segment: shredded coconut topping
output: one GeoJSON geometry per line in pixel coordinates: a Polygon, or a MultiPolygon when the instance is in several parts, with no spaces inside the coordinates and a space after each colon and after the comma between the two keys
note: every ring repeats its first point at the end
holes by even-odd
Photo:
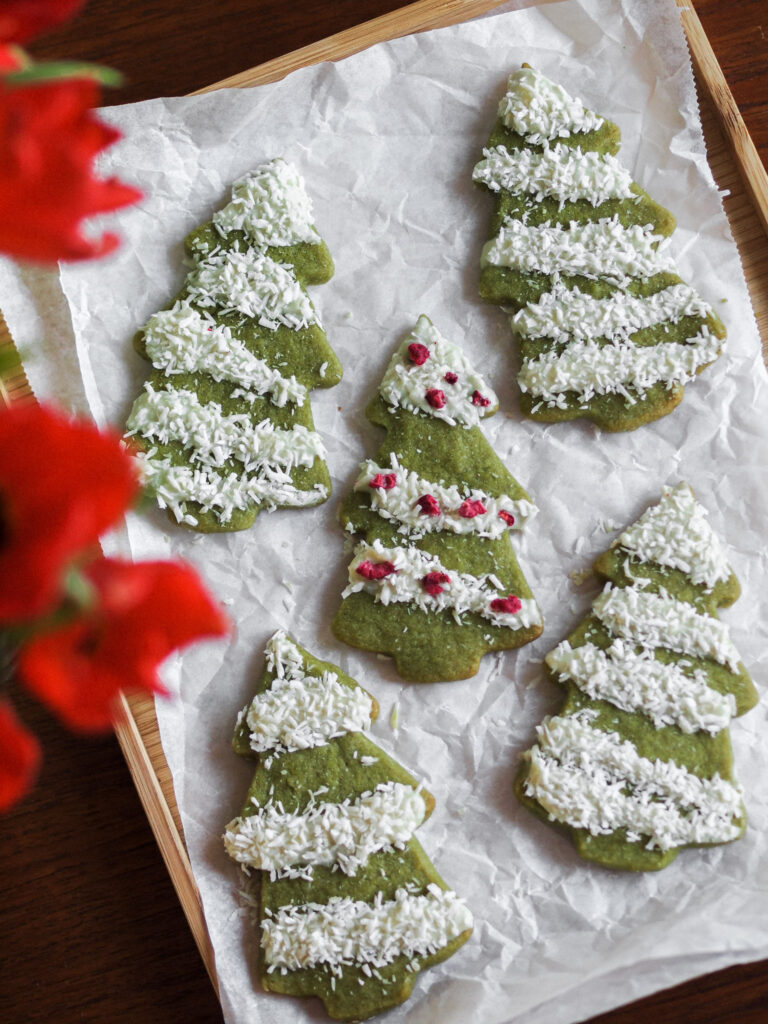
{"type": "Polygon", "coordinates": [[[649,648],[663,647],[676,652],[714,660],[726,666],[735,673],[739,671],[739,655],[730,637],[727,624],[714,617],[697,613],[691,605],[663,593],[650,593],[637,586],[618,588],[609,583],[593,604],[593,611],[612,634],[649,648]]]}
{"type": "Polygon", "coordinates": [[[477,576],[446,569],[437,557],[414,547],[385,548],[378,539],[371,546],[363,542],[358,545],[349,568],[349,583],[343,593],[343,597],[362,591],[372,594],[375,600],[385,605],[392,603],[412,603],[424,612],[451,611],[457,622],[461,622],[461,615],[471,612],[481,615],[496,625],[515,630],[541,624],[541,615],[535,600],[531,598],[520,599],[518,611],[495,610],[492,605],[505,599],[501,582],[492,574],[477,576]],[[371,574],[364,578],[357,570],[366,563],[374,566],[378,563],[385,563],[393,569],[379,578],[371,574]]]}
{"type": "Polygon", "coordinates": [[[499,105],[499,116],[507,127],[525,137],[530,144],[539,145],[548,140],[567,137],[573,134],[589,132],[600,128],[604,122],[602,118],[585,108],[581,100],[573,97],[561,86],[554,83],[533,68],[522,68],[509,75],[506,92],[499,105]]]}
{"type": "Polygon", "coordinates": [[[494,498],[477,489],[462,491],[457,486],[434,482],[421,477],[399,463],[396,454],[392,452],[390,468],[379,467],[373,460],[364,461],[354,489],[369,494],[372,509],[385,519],[400,523],[399,532],[419,535],[436,531],[446,531],[460,534],[475,533],[482,537],[498,538],[510,529],[521,529],[536,513],[536,508],[530,501],[513,499],[505,494],[494,498]],[[423,495],[433,495],[440,510],[437,515],[424,515],[417,503],[423,495]],[[394,486],[374,486],[372,482],[394,473],[394,486]],[[466,511],[468,504],[477,503],[484,509],[470,516],[466,511]]]}
{"type": "Polygon", "coordinates": [[[583,405],[599,394],[621,394],[631,406],[644,397],[648,389],[661,382],[670,387],[692,381],[700,369],[715,360],[720,352],[723,343],[706,327],[684,343],[662,342],[652,345],[637,345],[628,341],[617,341],[602,345],[595,342],[572,342],[561,352],[550,350],[533,359],[524,359],[517,378],[521,391],[530,393],[550,406],[565,407],[569,393],[577,395],[583,405]]]}
{"type": "Polygon", "coordinates": [[[736,710],[736,702],[733,694],[722,694],[709,686],[706,672],[698,668],[686,673],[677,663],[666,664],[657,660],[649,650],[635,651],[632,645],[616,638],[605,651],[590,642],[573,649],[566,640],[546,656],[546,664],[563,679],[572,681],[591,698],[607,701],[628,712],[641,712],[649,717],[657,728],[674,725],[687,733],[705,731],[713,735],[727,727],[736,710]]]}
{"type": "Polygon", "coordinates": [[[313,224],[312,206],[302,178],[294,167],[280,157],[264,164],[235,183],[232,190],[232,201],[213,216],[213,224],[223,237],[232,231],[244,231],[252,245],[259,247],[288,246],[301,242],[319,243],[320,238],[313,224]]]}
{"type": "Polygon", "coordinates": [[[587,830],[593,835],[606,835],[622,828],[627,829],[627,842],[639,842],[647,836],[646,848],[664,850],[692,843],[721,843],[737,838],[742,828],[733,820],[743,814],[742,789],[717,775],[705,780],[675,763],[641,757],[635,746],[615,733],[594,728],[590,723],[596,713],[586,711],[573,715],[547,719],[538,729],[538,744],[532,749],[529,772],[525,785],[526,793],[538,801],[553,820],[587,830]]]}
{"type": "Polygon", "coordinates": [[[399,347],[392,358],[379,389],[382,397],[388,404],[435,417],[453,425],[459,423],[466,427],[477,425],[482,417],[498,407],[497,396],[481,376],[475,372],[461,350],[442,336],[426,316],[421,316],[412,332],[399,347]],[[428,354],[415,362],[408,348],[415,344],[425,347],[428,354]],[[443,404],[439,405],[429,398],[428,393],[438,391],[443,395],[443,404]],[[456,383],[445,382],[446,373],[456,373],[456,383]],[[476,392],[489,401],[484,405],[473,398],[476,392]]]}
{"type": "Polygon", "coordinates": [[[320,675],[308,673],[301,652],[283,631],[277,631],[267,644],[267,668],[277,674],[269,689],[255,697],[246,712],[246,720],[250,733],[250,746],[256,753],[293,751],[323,746],[334,738],[349,732],[364,731],[370,727],[373,706],[371,698],[361,687],[344,685],[335,673],[325,671],[320,675]]]}
{"type": "Polygon", "coordinates": [[[281,968],[296,970],[322,965],[336,966],[369,964],[375,967],[385,966],[400,956],[414,957],[433,954],[472,927],[472,915],[456,894],[430,883],[425,894],[413,894],[404,889],[397,890],[394,900],[384,901],[379,893],[373,903],[334,896],[326,905],[314,903],[284,907],[262,921],[262,945],[269,971],[281,968]]]}
{"type": "Polygon", "coordinates": [[[678,569],[687,574],[695,585],[704,584],[709,591],[718,583],[728,581],[732,575],[723,546],[707,520],[707,512],[695,498],[689,486],[683,482],[674,487],[665,487],[660,501],[648,510],[618,538],[618,544],[640,560],[678,569]]]}
{"type": "Polygon", "coordinates": [[[281,324],[293,330],[304,329],[319,321],[310,299],[296,278],[290,266],[278,263],[253,247],[245,251],[229,250],[225,252],[216,251],[198,263],[188,277],[187,290],[190,299],[201,308],[215,308],[224,313],[238,312],[254,319],[264,328],[275,331],[281,324]]]}
{"type": "Polygon", "coordinates": [[[144,330],[144,341],[147,354],[155,367],[170,375],[185,373],[205,373],[217,381],[229,381],[240,385],[242,391],[234,393],[250,399],[267,394],[276,406],[281,407],[290,402],[302,406],[306,397],[306,388],[292,376],[287,378],[249,351],[243,342],[233,336],[229,327],[219,324],[208,312],[200,312],[184,300],[180,300],[169,310],[161,311],[150,318],[144,330]]]}
{"type": "Polygon", "coordinates": [[[540,272],[546,274],[573,274],[624,286],[633,278],[648,278],[663,271],[674,272],[674,263],[662,250],[667,240],[662,236],[653,234],[651,225],[625,227],[614,217],[584,223],[572,222],[567,226],[546,224],[530,226],[515,218],[505,220],[497,236],[485,244],[481,264],[507,267],[523,272],[540,272]]]}
{"type": "Polygon", "coordinates": [[[233,457],[243,463],[246,472],[259,471],[266,465],[288,470],[298,466],[311,467],[316,459],[325,457],[325,449],[319,434],[298,423],[290,429],[278,429],[271,420],[263,420],[254,426],[248,414],[241,413],[225,415],[220,404],[214,402],[202,403],[195,392],[179,389],[155,391],[148,381],[144,392],[135,402],[128,420],[127,434],[136,434],[160,444],[175,442],[190,450],[191,462],[218,469],[233,457]]]}
{"type": "Polygon", "coordinates": [[[529,194],[538,202],[547,197],[555,199],[562,209],[566,202],[587,201],[595,208],[611,199],[629,199],[635,196],[631,174],[614,156],[556,144],[539,151],[525,148],[508,151],[504,145],[483,150],[484,159],[477,163],[473,171],[473,181],[485,185],[492,193],[505,190],[515,194],[529,194]]]}
{"type": "Polygon", "coordinates": [[[409,785],[392,781],[378,785],[374,791],[364,793],[353,801],[347,799],[340,803],[312,803],[300,813],[286,812],[281,805],[270,802],[260,807],[255,814],[237,818],[227,826],[224,840],[227,853],[239,863],[270,872],[272,877],[308,877],[307,867],[336,865],[345,875],[354,876],[374,852],[386,850],[402,849],[425,818],[426,808],[421,792],[409,785]]]}

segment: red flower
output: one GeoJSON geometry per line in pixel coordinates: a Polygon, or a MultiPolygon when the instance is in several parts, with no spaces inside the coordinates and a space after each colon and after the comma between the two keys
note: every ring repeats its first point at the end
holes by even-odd
{"type": "Polygon", "coordinates": [[[21,43],[52,28],[75,14],[83,4],[84,0],[2,0],[0,7],[0,41],[21,43]]]}
{"type": "Polygon", "coordinates": [[[0,80],[0,251],[20,259],[46,262],[93,258],[115,249],[119,238],[110,232],[91,239],[82,232],[83,219],[107,212],[138,201],[142,193],[114,178],[100,179],[92,175],[95,156],[121,137],[119,132],[99,120],[91,109],[99,100],[99,88],[93,80],[84,77],[48,80],[16,85],[0,80]]]}
{"type": "Polygon", "coordinates": [[[66,566],[112,524],[128,506],[139,489],[134,462],[122,448],[117,435],[102,434],[91,424],[73,421],[56,411],[30,403],[0,411],[0,581],[0,621],[17,621],[45,612],[60,596],[63,574],[66,566]]]}
{"type": "Polygon", "coordinates": [[[40,761],[40,749],[35,737],[23,727],[9,704],[1,700],[0,705],[0,812],[4,812],[27,793],[33,784],[40,761]]]}
{"type": "Polygon", "coordinates": [[[367,580],[374,581],[382,579],[397,572],[392,562],[388,561],[383,561],[374,563],[369,560],[364,560],[358,564],[355,571],[363,578],[367,580]]]}
{"type": "Polygon", "coordinates": [[[33,638],[19,651],[18,676],[25,685],[56,712],[69,727],[87,732],[110,727],[116,697],[121,690],[166,694],[156,672],[159,665],[170,653],[200,638],[224,635],[227,628],[225,619],[190,567],[176,563],[152,562],[137,564],[107,558],[94,561],[83,573],[98,595],[92,607],[68,624],[33,638]]]}

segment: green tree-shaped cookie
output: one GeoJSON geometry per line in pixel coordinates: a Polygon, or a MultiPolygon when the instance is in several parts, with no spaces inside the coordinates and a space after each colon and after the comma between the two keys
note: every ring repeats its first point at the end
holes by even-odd
{"type": "Polygon", "coordinates": [[[254,699],[241,716],[233,742],[237,753],[257,757],[259,762],[241,815],[228,824],[224,838],[227,852],[247,869],[260,869],[261,948],[258,974],[265,989],[291,995],[320,997],[331,1017],[342,1020],[362,1020],[408,999],[418,972],[447,958],[468,939],[473,924],[470,912],[440,878],[413,833],[434,808],[434,799],[420,787],[415,779],[364,734],[379,711],[375,699],[332,664],[315,659],[280,630],[267,644],[267,666],[254,699]]]}
{"type": "Polygon", "coordinates": [[[608,582],[585,621],[544,660],[551,678],[564,686],[567,695],[561,712],[538,728],[538,742],[524,757],[515,788],[522,803],[543,819],[569,830],[579,855],[604,866],[638,871],[663,869],[683,847],[715,845],[739,838],[747,825],[741,790],[734,778],[728,722],[756,704],[757,694],[716,608],[734,603],[740,588],[703,509],[685,483],[670,489],[595,562],[595,572],[608,582]]]}
{"type": "Polygon", "coordinates": [[[331,624],[335,635],[350,645],[391,655],[402,678],[425,682],[462,679],[475,674],[484,652],[519,647],[541,634],[541,616],[513,552],[508,533],[523,526],[535,510],[529,498],[490,447],[478,425],[481,418],[496,411],[498,399],[456,346],[444,339],[424,315],[397,350],[366,416],[388,433],[375,461],[365,462],[352,494],[343,503],[340,520],[347,531],[363,537],[356,548],[340,610],[331,624]]]}
{"type": "Polygon", "coordinates": [[[329,280],[334,265],[312,222],[311,204],[296,170],[279,158],[262,166],[233,186],[232,201],[186,239],[187,254],[195,262],[173,306],[154,315],[136,337],[136,349],[153,364],[152,372],[130,415],[127,429],[139,451],[148,487],[176,521],[204,532],[249,528],[261,509],[311,506],[326,500],[331,489],[322,441],[314,429],[309,397],[310,389],[335,385],[342,371],[304,286],[329,280]]]}
{"type": "Polygon", "coordinates": [[[676,274],[674,262],[666,251],[666,240],[675,230],[675,219],[636,184],[614,155],[619,148],[620,130],[527,65],[511,75],[484,157],[474,168],[473,179],[497,196],[490,239],[483,249],[480,294],[485,300],[508,307],[514,314],[510,324],[520,343],[522,362],[518,377],[523,414],[545,422],[587,417],[608,431],[628,430],[668,413],[683,399],[683,385],[719,355],[726,329],[710,307],[676,274]]]}

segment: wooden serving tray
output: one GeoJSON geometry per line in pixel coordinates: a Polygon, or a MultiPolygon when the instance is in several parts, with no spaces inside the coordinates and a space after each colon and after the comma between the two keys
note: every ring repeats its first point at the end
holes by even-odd
{"type": "MultiPolygon", "coordinates": [[[[677,0],[693,60],[710,169],[720,190],[728,190],[723,204],[739,251],[763,343],[764,354],[768,349],[768,176],[746,128],[697,14],[684,0],[677,0]]],[[[217,987],[214,957],[199,896],[189,862],[169,768],[162,749],[153,700],[143,697],[122,697],[115,731],[148,819],[212,983],[217,987]]],[[[374,44],[418,31],[453,25],[494,9],[500,0],[420,0],[414,4],[335,35],[200,90],[206,92],[224,88],[243,88],[279,80],[294,70],[328,60],[339,60],[374,44]]],[[[0,402],[34,400],[21,364],[0,378],[0,402]]],[[[13,344],[0,315],[0,355],[13,350],[13,344]]]]}

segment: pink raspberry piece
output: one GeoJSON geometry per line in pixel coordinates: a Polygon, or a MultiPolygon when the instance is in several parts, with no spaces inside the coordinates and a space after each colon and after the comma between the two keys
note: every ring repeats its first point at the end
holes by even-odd
{"type": "Polygon", "coordinates": [[[443,408],[446,403],[445,395],[443,391],[435,388],[431,388],[426,391],[425,396],[427,402],[432,408],[439,409],[443,408]]]}
{"type": "Polygon", "coordinates": [[[414,342],[408,345],[408,355],[411,362],[415,365],[419,366],[424,364],[430,356],[430,352],[426,346],[418,342],[414,342]]]}
{"type": "Polygon", "coordinates": [[[522,603],[520,598],[514,595],[510,595],[504,598],[499,598],[495,599],[490,602],[490,607],[492,611],[500,613],[507,613],[516,614],[522,609],[522,603]]]}
{"type": "Polygon", "coordinates": [[[369,487],[376,489],[390,490],[397,485],[397,477],[395,473],[389,473],[385,474],[377,473],[369,482],[369,487]]]}
{"type": "Polygon", "coordinates": [[[473,405],[481,407],[488,407],[491,403],[490,399],[482,395],[479,390],[475,390],[472,395],[471,401],[473,405]]]}
{"type": "Polygon", "coordinates": [[[392,562],[384,561],[374,563],[369,560],[366,560],[359,563],[355,571],[362,577],[367,580],[379,580],[397,572],[392,562]]]}
{"type": "Polygon", "coordinates": [[[499,510],[498,516],[506,523],[510,526],[514,525],[515,521],[514,515],[509,512],[505,510],[499,510]]]}
{"type": "Polygon", "coordinates": [[[425,591],[432,596],[436,596],[443,592],[444,587],[440,584],[445,584],[450,582],[450,577],[446,573],[439,571],[434,571],[429,573],[422,578],[422,585],[425,591]]]}
{"type": "Polygon", "coordinates": [[[441,508],[436,498],[430,494],[426,494],[419,498],[416,503],[419,507],[422,514],[435,517],[441,515],[441,508]]]}
{"type": "Polygon", "coordinates": [[[470,519],[486,512],[486,508],[480,500],[473,500],[467,499],[459,506],[458,513],[461,517],[470,519]]]}
{"type": "Polygon", "coordinates": [[[458,380],[458,374],[453,371],[448,371],[444,376],[444,380],[450,384],[455,384],[458,380]]]}

